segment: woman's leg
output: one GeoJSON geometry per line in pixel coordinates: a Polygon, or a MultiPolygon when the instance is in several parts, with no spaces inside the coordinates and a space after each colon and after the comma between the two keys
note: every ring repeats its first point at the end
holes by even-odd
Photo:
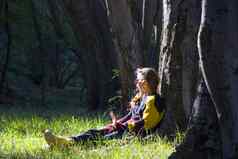
{"type": "Polygon", "coordinates": [[[121,127],[117,127],[116,129],[110,124],[101,129],[91,129],[85,132],[75,136],[68,137],[64,137],[55,135],[49,130],[48,129],[44,131],[44,136],[47,143],[51,146],[64,146],[71,145],[77,143],[84,143],[90,141],[96,140],[101,138],[102,139],[118,138],[122,137],[123,133],[126,129],[127,128],[121,127]]]}
{"type": "Polygon", "coordinates": [[[77,143],[84,143],[90,141],[96,140],[102,138],[104,134],[104,131],[103,130],[95,129],[91,129],[85,132],[75,136],[71,136],[70,138],[71,138],[77,143]]]}
{"type": "Polygon", "coordinates": [[[116,129],[114,131],[106,133],[107,134],[104,134],[103,138],[106,139],[121,139],[123,136],[128,130],[128,129],[126,125],[126,123],[124,123],[119,125],[118,125],[116,129]]]}
{"type": "Polygon", "coordinates": [[[67,146],[72,145],[78,143],[83,143],[88,141],[92,141],[103,137],[104,133],[104,130],[92,129],[89,130],[79,135],[68,137],[59,136],[54,134],[49,130],[48,129],[44,131],[44,137],[46,141],[49,146],[67,146]]]}
{"type": "Polygon", "coordinates": [[[117,127],[114,127],[110,124],[101,129],[91,129],[77,136],[73,136],[71,137],[75,142],[79,142],[84,143],[86,141],[91,141],[99,139],[111,139],[122,138],[123,134],[127,131],[127,128],[126,123],[120,124],[119,123],[115,126],[117,127]]]}

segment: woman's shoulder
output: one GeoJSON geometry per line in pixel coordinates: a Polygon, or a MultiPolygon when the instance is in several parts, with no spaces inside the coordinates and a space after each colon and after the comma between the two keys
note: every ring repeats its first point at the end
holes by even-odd
{"type": "Polygon", "coordinates": [[[153,94],[155,95],[151,95],[147,96],[146,104],[147,103],[158,105],[162,107],[166,107],[163,105],[165,105],[165,101],[164,97],[162,97],[158,94],[153,94]]]}
{"type": "Polygon", "coordinates": [[[146,99],[146,103],[154,102],[158,97],[157,96],[159,95],[156,94],[154,95],[148,95],[146,99]]]}

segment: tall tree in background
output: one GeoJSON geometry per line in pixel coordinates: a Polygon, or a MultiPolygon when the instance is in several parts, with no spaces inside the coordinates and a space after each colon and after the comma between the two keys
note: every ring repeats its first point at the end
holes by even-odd
{"type": "Polygon", "coordinates": [[[71,49],[70,44],[65,31],[65,22],[67,19],[66,12],[65,14],[65,9],[61,0],[57,0],[51,1],[53,0],[48,0],[47,3],[48,9],[50,13],[49,18],[54,30],[55,34],[57,38],[56,43],[56,47],[54,51],[54,53],[49,54],[49,60],[52,65],[52,72],[53,72],[50,78],[51,80],[50,85],[61,89],[65,88],[70,81],[81,71],[81,67],[78,56],[77,49],[71,49]],[[73,57],[77,59],[75,60],[65,60],[64,57],[72,57],[70,56],[74,55],[73,57]],[[76,64],[76,67],[72,66],[76,64]]]}
{"type": "Polygon", "coordinates": [[[10,58],[10,52],[11,42],[12,42],[10,29],[9,18],[9,11],[8,2],[4,0],[0,2],[0,41],[1,39],[0,46],[0,85],[0,103],[1,101],[1,95],[3,95],[4,88],[6,81],[7,74],[10,58]]]}
{"type": "Polygon", "coordinates": [[[35,1],[33,0],[31,0],[31,9],[33,23],[36,35],[36,38],[38,42],[38,49],[40,49],[36,52],[38,53],[37,57],[39,58],[40,70],[40,74],[39,78],[41,90],[41,105],[44,106],[46,105],[46,96],[47,78],[47,58],[47,52],[44,39],[43,40],[42,30],[39,21],[38,17],[39,13],[36,7],[35,1]]]}
{"type": "Polygon", "coordinates": [[[110,29],[108,25],[107,18],[106,9],[103,3],[99,0],[91,0],[87,1],[83,0],[74,0],[72,1],[64,0],[65,7],[69,14],[72,19],[73,28],[77,37],[78,37],[80,48],[81,66],[84,67],[84,79],[87,88],[89,105],[92,109],[105,107],[107,103],[107,99],[113,95],[113,89],[112,80],[112,71],[116,66],[114,58],[115,56],[110,37],[110,29]]]}
{"type": "Polygon", "coordinates": [[[114,42],[116,49],[117,49],[118,63],[120,67],[121,86],[122,96],[122,103],[125,104],[128,102],[128,98],[132,93],[134,75],[133,72],[135,69],[143,64],[142,60],[142,52],[141,47],[138,40],[138,36],[136,31],[133,27],[133,21],[129,7],[127,1],[124,0],[120,1],[108,0],[107,3],[109,20],[111,24],[113,34],[114,42]]]}

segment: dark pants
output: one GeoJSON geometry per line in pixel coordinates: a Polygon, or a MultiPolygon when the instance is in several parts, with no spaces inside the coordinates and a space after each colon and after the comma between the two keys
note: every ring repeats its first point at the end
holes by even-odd
{"type": "Polygon", "coordinates": [[[117,128],[115,128],[111,125],[107,125],[107,126],[101,129],[90,129],[87,131],[78,135],[70,137],[73,139],[78,143],[83,143],[87,142],[92,141],[103,139],[111,139],[122,138],[123,134],[128,130],[126,125],[120,124],[115,127],[117,128]]]}

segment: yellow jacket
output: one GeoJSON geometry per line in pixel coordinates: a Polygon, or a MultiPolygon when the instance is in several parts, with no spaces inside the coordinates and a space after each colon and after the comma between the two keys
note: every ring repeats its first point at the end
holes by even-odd
{"type": "Polygon", "coordinates": [[[159,112],[156,107],[155,95],[151,96],[148,96],[145,104],[145,108],[143,112],[143,117],[142,117],[144,121],[144,127],[145,129],[149,129],[153,128],[158,125],[158,124],[162,118],[164,114],[164,110],[163,112],[159,112]]]}
{"type": "Polygon", "coordinates": [[[161,113],[158,109],[158,107],[160,107],[158,100],[159,96],[158,98],[157,95],[150,95],[146,97],[145,101],[142,100],[141,104],[140,104],[135,112],[139,112],[137,113],[132,114],[132,116],[130,120],[128,122],[128,128],[130,131],[135,129],[136,128],[137,130],[141,128],[143,128],[146,130],[152,129],[156,127],[164,116],[164,110],[161,111],[161,113]],[[139,114],[140,118],[134,118],[133,116],[138,116],[139,114]]]}

